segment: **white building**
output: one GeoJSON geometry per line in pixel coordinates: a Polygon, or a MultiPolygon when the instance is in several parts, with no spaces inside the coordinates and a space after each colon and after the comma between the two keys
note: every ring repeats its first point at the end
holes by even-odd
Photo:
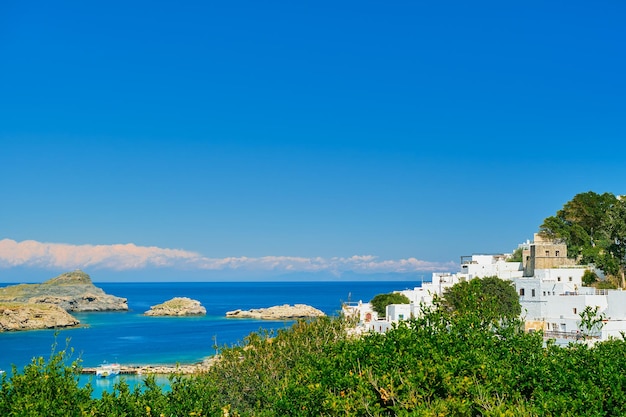
{"type": "MultiPolygon", "coordinates": [[[[411,304],[388,305],[385,319],[380,320],[376,317],[370,316],[370,323],[385,321],[391,323],[419,315],[421,306],[431,306],[435,295],[442,295],[445,289],[459,282],[490,276],[494,276],[512,281],[518,294],[527,330],[543,330],[547,337],[555,338],[558,342],[563,343],[580,338],[584,330],[580,328],[581,319],[580,314],[588,306],[593,308],[598,307],[598,314],[605,317],[601,330],[593,335],[594,340],[605,340],[611,337],[621,337],[621,332],[626,332],[626,291],[618,290],[597,290],[591,287],[582,287],[582,276],[586,270],[591,270],[600,276],[603,274],[592,265],[576,265],[574,260],[567,258],[567,248],[565,244],[542,239],[540,235],[535,235],[533,242],[527,242],[521,245],[523,256],[522,262],[507,262],[509,254],[485,255],[474,255],[462,258],[461,272],[453,274],[447,273],[433,273],[431,282],[410,290],[396,291],[406,295],[411,304]]],[[[370,330],[379,331],[388,327],[379,324],[369,325],[370,330]]]]}
{"type": "Polygon", "coordinates": [[[390,329],[392,325],[392,321],[385,318],[379,318],[377,312],[373,310],[371,303],[365,303],[361,301],[354,303],[345,303],[342,307],[342,311],[345,316],[349,318],[354,318],[358,323],[356,329],[355,329],[357,333],[368,332],[376,332],[383,333],[390,329]]]}

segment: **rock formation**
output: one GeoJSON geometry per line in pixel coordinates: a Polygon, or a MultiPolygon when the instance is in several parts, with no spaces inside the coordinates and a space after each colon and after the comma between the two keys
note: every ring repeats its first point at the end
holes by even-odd
{"type": "Polygon", "coordinates": [[[78,325],[79,321],[72,316],[66,311],[57,305],[49,304],[6,303],[0,303],[0,332],[7,331],[26,330],[56,328],[68,327],[78,325]]]}
{"type": "Polygon", "coordinates": [[[0,288],[0,331],[13,330],[27,330],[66,327],[78,325],[79,321],[67,312],[83,312],[128,310],[127,299],[106,294],[102,289],[94,286],[88,274],[78,270],[62,274],[41,284],[21,284],[0,288]]]}
{"type": "Polygon", "coordinates": [[[285,305],[266,308],[253,309],[245,311],[240,309],[233,311],[226,312],[226,317],[231,318],[249,318],[269,320],[283,320],[303,318],[318,317],[326,315],[321,311],[308,305],[302,304],[289,305],[285,304],[285,305]]]}
{"type": "Polygon", "coordinates": [[[143,313],[148,316],[181,316],[202,315],[206,315],[206,310],[199,301],[184,297],[176,297],[161,304],[151,306],[150,310],[143,313]]]}
{"type": "Polygon", "coordinates": [[[62,274],[41,284],[22,284],[0,288],[0,302],[44,304],[54,304],[69,312],[108,311],[128,310],[127,299],[107,294],[93,284],[89,275],[81,271],[77,270],[62,274]]]}

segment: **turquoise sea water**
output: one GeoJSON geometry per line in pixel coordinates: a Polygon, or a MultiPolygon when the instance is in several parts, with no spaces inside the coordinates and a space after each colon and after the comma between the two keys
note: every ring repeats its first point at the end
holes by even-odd
{"type": "MultiPolygon", "coordinates": [[[[95,283],[109,294],[128,298],[129,312],[108,312],[75,314],[84,327],[57,331],[51,330],[0,333],[0,368],[9,372],[13,364],[20,369],[37,356],[48,358],[55,342],[58,350],[68,346],[74,351],[73,358],[80,358],[84,367],[96,366],[104,361],[120,363],[124,365],[194,363],[214,354],[216,341],[218,346],[231,345],[241,342],[246,335],[261,328],[270,330],[288,327],[292,322],[243,319],[225,319],[225,313],[230,310],[269,307],[274,305],[303,303],[311,305],[330,315],[337,315],[343,301],[367,301],[377,294],[419,286],[419,282],[406,281],[346,282],[262,282],[142,283],[95,283]],[[205,317],[148,317],[143,315],[151,306],[165,301],[173,297],[188,297],[199,300],[208,311],[205,317]]],[[[92,383],[95,395],[104,390],[112,388],[113,380],[99,380],[92,383]]],[[[128,378],[129,383],[138,382],[138,378],[128,378]]],[[[80,381],[86,383],[89,377],[85,376],[80,381]]]]}

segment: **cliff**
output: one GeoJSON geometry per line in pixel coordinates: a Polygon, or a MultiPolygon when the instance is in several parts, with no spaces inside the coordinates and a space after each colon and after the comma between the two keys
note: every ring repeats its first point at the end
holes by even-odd
{"type": "Polygon", "coordinates": [[[326,315],[323,312],[313,307],[304,304],[275,306],[267,308],[263,308],[247,310],[240,310],[230,311],[226,313],[226,317],[231,318],[249,318],[269,320],[283,320],[303,318],[318,317],[326,315]]]}
{"type": "Polygon", "coordinates": [[[44,329],[68,327],[78,325],[79,321],[72,316],[66,311],[58,306],[50,304],[1,303],[0,304],[0,332],[7,331],[44,329]]]}
{"type": "Polygon", "coordinates": [[[199,301],[184,297],[177,297],[160,304],[151,307],[150,310],[143,313],[148,316],[179,316],[202,315],[206,315],[206,310],[199,301]]]}
{"type": "Polygon", "coordinates": [[[41,284],[22,284],[0,288],[0,302],[39,304],[54,304],[69,312],[108,311],[128,310],[127,299],[107,294],[93,284],[89,275],[78,270],[62,274],[41,284]]]}

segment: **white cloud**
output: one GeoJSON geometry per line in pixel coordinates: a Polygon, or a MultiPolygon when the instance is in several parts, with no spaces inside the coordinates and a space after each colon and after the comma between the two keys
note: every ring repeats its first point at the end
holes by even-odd
{"type": "Polygon", "coordinates": [[[46,243],[29,240],[20,242],[4,238],[0,243],[0,268],[25,267],[33,267],[63,269],[87,269],[134,270],[146,268],[169,268],[185,270],[234,270],[288,272],[330,272],[339,274],[348,270],[363,273],[432,271],[450,270],[455,267],[454,263],[439,263],[423,261],[413,258],[394,260],[382,260],[370,255],[361,256],[324,258],[318,257],[313,258],[281,256],[210,258],[195,252],[178,249],[138,246],[134,244],[96,245],[73,245],[57,243],[46,243]]]}

